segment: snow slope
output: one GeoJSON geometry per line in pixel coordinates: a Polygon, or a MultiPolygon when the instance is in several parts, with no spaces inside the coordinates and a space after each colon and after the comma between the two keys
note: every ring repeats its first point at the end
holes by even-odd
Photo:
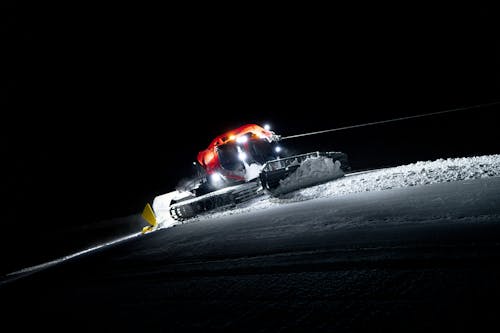
{"type": "MultiPolygon", "coordinates": [[[[339,197],[354,193],[369,192],[451,182],[500,176],[500,154],[489,155],[459,158],[440,159],[433,161],[421,161],[406,165],[359,173],[349,174],[344,177],[322,184],[296,191],[277,198],[266,196],[245,204],[235,209],[227,211],[208,213],[191,220],[192,221],[209,219],[267,209],[274,206],[300,201],[323,198],[339,197]]],[[[285,186],[292,187],[299,185],[300,179],[291,177],[285,186]]]]}
{"type": "Polygon", "coordinates": [[[497,325],[500,294],[500,199],[499,155],[416,163],[400,167],[348,175],[335,181],[299,191],[280,199],[263,198],[233,211],[205,215],[199,223],[189,223],[139,236],[75,257],[11,274],[0,281],[0,297],[6,305],[4,325],[28,330],[26,325],[36,325],[36,330],[78,328],[85,331],[150,331],[281,332],[285,331],[386,332],[481,332],[497,325]],[[40,316],[41,320],[24,320],[27,314],[40,316]]]}
{"type": "MultiPolygon", "coordinates": [[[[164,261],[166,256],[180,262],[212,258],[240,256],[253,256],[286,251],[314,251],[339,245],[344,242],[352,243],[354,238],[358,242],[362,240],[369,242],[373,241],[373,230],[386,230],[393,227],[398,233],[403,227],[416,226],[420,228],[446,226],[452,230],[458,225],[497,225],[500,220],[500,176],[481,179],[476,179],[378,191],[346,194],[338,197],[328,197],[281,204],[264,200],[242,209],[211,214],[198,223],[188,223],[166,230],[160,245],[154,249],[150,248],[133,250],[128,256],[142,255],[151,259],[157,256],[164,261]],[[356,232],[357,237],[344,236],[356,232]]],[[[406,240],[403,233],[394,237],[405,246],[415,246],[415,242],[406,240]]],[[[439,236],[439,241],[443,242],[446,236],[439,236]]],[[[417,237],[409,232],[408,237],[417,237]]]]}

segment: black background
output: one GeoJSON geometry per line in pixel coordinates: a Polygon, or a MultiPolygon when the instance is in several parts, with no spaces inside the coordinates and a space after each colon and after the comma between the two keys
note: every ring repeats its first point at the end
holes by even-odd
{"type": "MultiPolygon", "coordinates": [[[[172,190],[180,179],[187,176],[198,151],[204,149],[215,135],[246,123],[270,123],[277,134],[288,135],[493,102],[500,99],[498,22],[494,11],[484,7],[395,7],[365,6],[316,8],[287,5],[276,8],[250,6],[238,7],[160,7],[116,5],[90,7],[70,6],[23,6],[6,2],[1,10],[3,65],[1,107],[2,190],[5,197],[2,222],[5,234],[20,227],[29,230],[64,230],[64,226],[77,225],[140,212],[145,203],[158,195],[172,190]]],[[[347,153],[354,169],[372,168],[432,159],[499,153],[496,116],[500,108],[496,106],[282,142],[299,153],[314,150],[337,150],[347,153]]]]}

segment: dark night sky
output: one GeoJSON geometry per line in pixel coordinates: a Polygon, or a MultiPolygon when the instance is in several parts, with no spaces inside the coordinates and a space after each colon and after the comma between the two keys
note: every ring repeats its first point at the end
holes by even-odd
{"type": "MultiPolygon", "coordinates": [[[[2,160],[5,168],[2,190],[9,198],[4,223],[10,225],[50,219],[78,224],[137,212],[157,194],[170,191],[187,172],[198,151],[204,148],[216,134],[243,124],[270,122],[277,133],[287,135],[500,100],[498,23],[493,11],[486,8],[299,8],[231,8],[192,8],[136,7],[78,8],[19,7],[12,3],[1,9],[2,39],[7,74],[2,78],[2,160]],[[50,205],[61,205],[61,214],[51,215],[50,205]]],[[[325,135],[286,143],[299,151],[314,150],[339,150],[349,154],[354,168],[369,168],[431,159],[499,152],[495,107],[481,110],[325,135]]]]}

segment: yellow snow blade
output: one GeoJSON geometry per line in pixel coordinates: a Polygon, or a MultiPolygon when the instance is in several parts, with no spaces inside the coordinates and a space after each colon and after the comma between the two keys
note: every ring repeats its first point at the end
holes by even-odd
{"type": "Polygon", "coordinates": [[[147,203],[141,215],[151,226],[147,226],[143,228],[142,233],[144,233],[152,230],[157,226],[157,222],[156,217],[149,203],[147,203]]]}
{"type": "Polygon", "coordinates": [[[143,234],[144,234],[148,232],[153,231],[153,227],[151,226],[145,226],[144,228],[143,226],[142,233],[143,234]]]}

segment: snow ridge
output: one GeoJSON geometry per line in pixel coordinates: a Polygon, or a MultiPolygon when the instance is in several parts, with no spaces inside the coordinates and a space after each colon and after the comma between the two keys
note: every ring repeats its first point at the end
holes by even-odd
{"type": "Polygon", "coordinates": [[[371,191],[375,191],[447,182],[461,181],[465,180],[500,176],[500,155],[486,155],[463,158],[440,159],[433,161],[421,161],[406,165],[384,169],[377,170],[367,173],[360,174],[342,178],[334,181],[313,187],[300,190],[290,194],[285,199],[296,201],[308,200],[314,198],[337,196],[347,194],[371,191]]]}
{"type": "MultiPolygon", "coordinates": [[[[344,177],[329,182],[292,192],[277,198],[266,196],[256,199],[232,210],[205,214],[198,217],[193,220],[206,219],[239,214],[247,212],[266,209],[277,205],[300,201],[329,197],[336,197],[355,193],[386,190],[416,186],[422,186],[439,183],[460,181],[500,176],[500,154],[488,155],[459,158],[440,159],[432,161],[421,161],[411,164],[360,173],[348,174],[344,177]]],[[[291,183],[286,185],[293,186],[291,183]]]]}

